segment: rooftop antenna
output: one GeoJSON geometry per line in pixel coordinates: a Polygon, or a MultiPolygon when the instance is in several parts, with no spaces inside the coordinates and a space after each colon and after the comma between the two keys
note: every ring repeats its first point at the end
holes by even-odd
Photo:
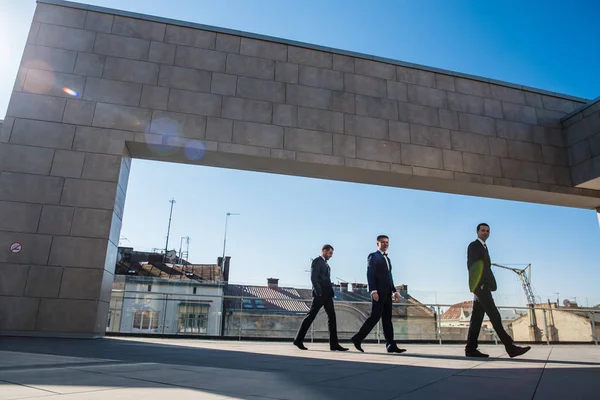
{"type": "Polygon", "coordinates": [[[189,251],[190,239],[188,235],[186,238],[186,247],[185,258],[189,263],[189,251]]]}
{"type": "Polygon", "coordinates": [[[191,237],[187,236],[185,237],[181,237],[179,253],[179,261],[183,266],[183,261],[184,259],[189,262],[189,248],[190,238],[191,237]],[[183,250],[183,243],[185,239],[187,247],[187,248],[185,252],[183,250]]]}

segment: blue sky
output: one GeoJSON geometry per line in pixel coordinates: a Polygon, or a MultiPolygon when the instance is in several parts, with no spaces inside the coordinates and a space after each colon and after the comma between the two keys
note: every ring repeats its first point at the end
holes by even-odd
{"type": "MultiPolygon", "coordinates": [[[[490,247],[493,261],[503,264],[533,264],[533,289],[543,300],[568,297],[584,304],[598,304],[600,231],[595,211],[566,208],[365,185],[210,168],[134,161],[126,206],[122,244],[143,249],[164,246],[170,197],[176,197],[170,247],[179,247],[180,236],[191,236],[191,261],[212,263],[222,252],[225,212],[237,212],[243,215],[231,217],[228,236],[228,252],[232,257],[232,281],[264,285],[267,277],[278,277],[283,285],[309,286],[309,263],[325,241],[337,248],[331,263],[334,276],[349,281],[365,282],[366,255],[374,249],[376,234],[389,234],[396,282],[409,284],[409,292],[422,301],[451,303],[468,299],[465,259],[466,246],[475,236],[474,228],[481,220],[491,224],[490,247]],[[150,189],[166,183],[164,193],[150,189]]],[[[593,1],[495,1],[381,1],[373,3],[354,1],[285,1],[115,0],[91,0],[87,3],[297,40],[473,74],[592,99],[600,95],[600,26],[597,22],[600,3],[593,1]]],[[[0,115],[4,115],[35,5],[34,0],[1,0],[0,37],[12,39],[0,39],[0,73],[5,77],[0,84],[0,115]]],[[[504,270],[496,272],[500,287],[495,299],[501,304],[521,304],[524,298],[516,276],[504,270]]]]}

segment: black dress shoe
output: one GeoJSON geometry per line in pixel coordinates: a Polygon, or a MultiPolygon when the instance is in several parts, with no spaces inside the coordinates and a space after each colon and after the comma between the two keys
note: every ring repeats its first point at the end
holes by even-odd
{"type": "Polygon", "coordinates": [[[485,358],[489,357],[489,355],[484,353],[482,353],[478,350],[477,349],[473,350],[466,350],[465,352],[465,356],[468,357],[481,358],[485,358]]]}
{"type": "Polygon", "coordinates": [[[333,351],[346,351],[349,349],[343,347],[338,344],[339,345],[337,345],[330,347],[330,350],[333,351]]]}
{"type": "Polygon", "coordinates": [[[354,346],[358,351],[363,352],[365,352],[364,351],[361,346],[361,342],[356,339],[354,337],[350,339],[354,345],[354,346]]]}
{"type": "Polygon", "coordinates": [[[514,345],[511,346],[507,347],[506,350],[511,359],[512,358],[525,354],[532,348],[529,346],[521,347],[514,345]]]}
{"type": "Polygon", "coordinates": [[[301,350],[308,350],[303,344],[303,343],[296,341],[294,341],[293,344],[301,350]]]}
{"type": "Polygon", "coordinates": [[[399,348],[395,345],[391,346],[387,346],[387,352],[390,353],[402,353],[406,352],[406,349],[401,349],[399,348]]]}

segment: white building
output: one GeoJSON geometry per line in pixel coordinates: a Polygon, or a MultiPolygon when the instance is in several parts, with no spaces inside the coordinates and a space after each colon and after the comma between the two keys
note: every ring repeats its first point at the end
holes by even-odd
{"type": "Polygon", "coordinates": [[[219,282],[205,282],[186,279],[182,280],[137,276],[116,275],[111,298],[109,316],[107,326],[107,332],[136,333],[142,333],[198,335],[219,335],[221,331],[221,317],[223,297],[223,284],[219,282]]]}

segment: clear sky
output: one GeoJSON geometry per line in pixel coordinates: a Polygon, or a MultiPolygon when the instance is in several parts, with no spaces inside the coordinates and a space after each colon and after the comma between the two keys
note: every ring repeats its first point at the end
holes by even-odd
{"type": "MultiPolygon", "coordinates": [[[[267,277],[278,277],[281,285],[309,286],[310,258],[317,255],[322,244],[328,241],[337,249],[331,263],[333,277],[366,283],[366,255],[375,249],[375,236],[381,232],[390,235],[395,284],[408,283],[410,292],[420,301],[451,303],[469,299],[465,261],[466,245],[475,238],[475,225],[482,220],[491,224],[490,248],[493,261],[502,264],[533,265],[532,279],[535,292],[543,299],[574,298],[581,304],[600,304],[600,231],[595,211],[555,207],[489,199],[212,168],[134,161],[128,193],[121,244],[145,250],[164,247],[170,197],[176,198],[170,248],[178,248],[181,236],[191,236],[190,259],[198,263],[213,263],[222,252],[225,212],[242,213],[230,218],[227,253],[232,256],[232,281],[264,285],[267,277]]],[[[600,40],[600,3],[593,1],[404,1],[363,2],[346,0],[288,2],[269,0],[254,1],[148,0],[90,0],[86,3],[286,38],[468,73],[588,98],[600,96],[600,40]]],[[[0,0],[0,116],[4,115],[35,5],[34,0],[0,0]]],[[[496,274],[500,287],[495,299],[501,304],[523,304],[523,293],[515,274],[500,269],[496,274]]]]}

